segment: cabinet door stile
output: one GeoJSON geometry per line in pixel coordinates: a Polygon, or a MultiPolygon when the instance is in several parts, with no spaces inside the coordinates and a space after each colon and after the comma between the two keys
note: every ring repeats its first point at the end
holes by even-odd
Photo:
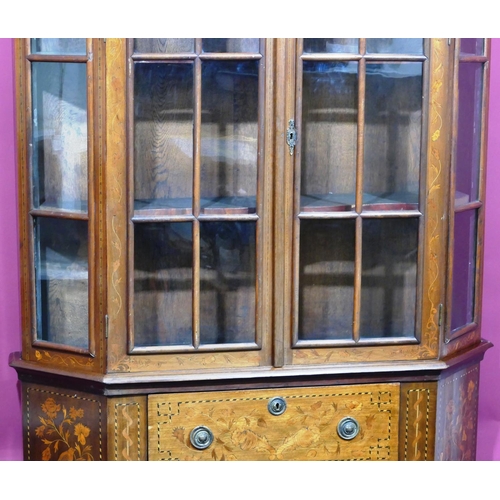
{"type": "Polygon", "coordinates": [[[285,290],[291,290],[284,285],[290,274],[290,253],[286,245],[286,235],[292,219],[289,204],[291,183],[286,169],[287,163],[288,148],[286,144],[287,114],[287,105],[286,98],[288,94],[286,85],[290,85],[290,80],[286,78],[290,64],[287,65],[289,53],[285,39],[276,39],[274,55],[275,71],[275,89],[274,122],[273,132],[275,136],[274,143],[274,171],[275,199],[273,215],[274,225],[273,237],[274,295],[273,303],[274,319],[274,355],[273,366],[278,367],[283,366],[285,359],[284,342],[288,341],[289,326],[291,314],[290,301],[285,295],[285,290]]]}
{"type": "Polygon", "coordinates": [[[301,222],[298,216],[301,206],[301,166],[302,152],[301,141],[303,130],[302,115],[301,111],[302,109],[303,97],[302,92],[303,66],[301,56],[303,52],[303,40],[299,38],[295,40],[294,51],[290,51],[294,61],[294,71],[286,73],[295,80],[295,88],[292,94],[295,105],[293,116],[287,117],[288,128],[291,124],[290,119],[293,119],[295,129],[297,136],[297,143],[290,154],[289,159],[293,169],[293,220],[293,228],[292,230],[293,238],[291,246],[292,252],[292,289],[293,293],[292,312],[292,318],[291,347],[297,344],[299,336],[299,311],[300,251],[300,238],[301,222]]]}
{"type": "MultiPolygon", "coordinates": [[[[364,162],[364,141],[365,119],[366,68],[366,39],[362,38],[359,41],[359,49],[360,55],[358,75],[358,104],[357,135],[356,179],[356,187],[355,210],[357,214],[361,214],[363,203],[363,184],[364,162]]],[[[353,313],[353,340],[359,343],[360,335],[361,313],[361,287],[362,265],[362,218],[358,216],[356,219],[355,236],[354,288],[353,313]]]]}
{"type": "MultiPolygon", "coordinates": [[[[200,224],[199,220],[200,212],[200,203],[201,195],[200,191],[201,161],[201,137],[202,115],[202,74],[201,59],[197,57],[194,64],[194,109],[193,172],[193,214],[195,218],[193,222],[193,307],[192,315],[193,335],[193,346],[197,349],[200,345],[200,224]]],[[[199,37],[195,42],[195,51],[198,57],[202,50],[202,41],[199,37]]]]}
{"type": "Polygon", "coordinates": [[[134,202],[135,198],[134,183],[135,178],[136,158],[134,145],[136,141],[134,123],[134,101],[135,87],[134,83],[135,69],[134,61],[131,59],[134,52],[134,39],[126,39],[125,43],[126,51],[126,61],[125,65],[127,72],[126,83],[125,87],[126,91],[126,119],[125,123],[126,131],[126,139],[123,146],[126,150],[126,173],[124,177],[126,181],[125,192],[126,205],[128,214],[126,224],[127,229],[126,234],[126,250],[125,254],[127,258],[127,286],[125,290],[126,296],[127,323],[126,334],[127,345],[126,352],[129,353],[133,350],[135,343],[135,323],[134,288],[135,229],[136,225],[133,221],[135,210],[134,202]]]}
{"type": "MultiPolygon", "coordinates": [[[[96,105],[97,96],[93,89],[98,85],[98,74],[94,67],[99,63],[99,54],[92,38],[86,40],[86,46],[88,57],[87,64],[87,115],[88,119],[87,138],[88,163],[87,168],[88,214],[89,220],[87,224],[88,252],[88,314],[89,336],[89,351],[92,357],[95,357],[96,349],[96,335],[103,318],[98,318],[96,313],[99,309],[97,286],[100,270],[98,265],[97,242],[99,238],[98,203],[98,187],[96,183],[98,178],[95,153],[97,149],[96,136],[98,132],[97,128],[98,122],[97,114],[99,111],[96,105]]],[[[99,362],[103,358],[99,356],[99,362]]]]}
{"type": "Polygon", "coordinates": [[[107,38],[106,43],[106,125],[106,217],[108,257],[107,262],[107,312],[108,318],[107,361],[108,372],[127,370],[127,361],[128,341],[127,330],[129,326],[128,313],[130,306],[130,298],[128,294],[130,280],[128,276],[130,245],[128,238],[132,203],[128,191],[127,170],[131,168],[127,159],[131,153],[129,142],[130,130],[126,128],[130,120],[128,113],[130,99],[127,90],[131,78],[127,54],[127,39],[107,38]]]}

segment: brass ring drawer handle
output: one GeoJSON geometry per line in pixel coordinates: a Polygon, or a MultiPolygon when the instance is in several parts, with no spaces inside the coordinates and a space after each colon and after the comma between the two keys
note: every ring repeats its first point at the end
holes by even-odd
{"type": "Polygon", "coordinates": [[[190,440],[193,447],[199,450],[203,450],[207,448],[212,444],[214,437],[212,431],[208,427],[204,426],[197,426],[191,431],[190,436],[190,440]]]}
{"type": "Polygon", "coordinates": [[[349,440],[353,439],[358,435],[360,428],[359,424],[356,419],[350,417],[346,417],[339,421],[337,428],[337,431],[340,437],[345,440],[349,440]]]}

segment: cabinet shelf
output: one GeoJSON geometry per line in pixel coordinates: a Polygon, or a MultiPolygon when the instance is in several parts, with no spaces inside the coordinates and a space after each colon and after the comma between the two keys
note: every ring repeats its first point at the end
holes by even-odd
{"type": "MultiPolygon", "coordinates": [[[[355,210],[355,193],[350,194],[330,194],[302,195],[300,199],[301,203],[301,212],[307,213],[312,212],[349,212],[355,210]]],[[[413,211],[418,210],[419,205],[418,200],[418,195],[411,193],[397,193],[377,196],[369,193],[363,193],[363,200],[362,211],[383,211],[388,210],[393,211],[413,211]]]]}
{"type": "MultiPolygon", "coordinates": [[[[193,211],[192,206],[193,200],[190,198],[175,198],[166,200],[135,200],[134,205],[134,217],[139,217],[143,218],[152,217],[162,217],[188,215],[192,215],[193,211]]],[[[251,215],[256,214],[256,201],[255,197],[230,197],[204,198],[200,198],[200,215],[228,216],[235,215],[251,215]]]]}

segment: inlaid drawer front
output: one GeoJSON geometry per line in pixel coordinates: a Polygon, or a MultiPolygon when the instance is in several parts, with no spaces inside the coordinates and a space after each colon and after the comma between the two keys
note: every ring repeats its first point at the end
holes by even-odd
{"type": "Polygon", "coordinates": [[[370,384],[364,385],[215,392],[168,394],[150,396],[148,400],[149,426],[149,460],[398,460],[399,384],[370,384]]]}

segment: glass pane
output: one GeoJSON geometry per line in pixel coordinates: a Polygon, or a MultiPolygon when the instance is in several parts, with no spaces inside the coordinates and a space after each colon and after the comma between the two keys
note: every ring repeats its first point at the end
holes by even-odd
{"type": "Polygon", "coordinates": [[[37,321],[37,339],[75,347],[88,348],[88,313],[89,309],[88,298],[88,240],[87,221],[45,218],[35,218],[35,262],[37,321]]]}
{"type": "Polygon", "coordinates": [[[483,55],[484,51],[484,38],[460,38],[460,53],[464,55],[483,55]]]}
{"type": "Polygon", "coordinates": [[[58,55],[86,55],[86,38],[33,38],[31,41],[31,49],[32,53],[58,55]]]}
{"type": "Polygon", "coordinates": [[[364,185],[363,204],[367,210],[384,209],[389,205],[393,209],[417,209],[418,204],[422,118],[422,64],[411,62],[367,64],[365,118],[364,162],[364,185]]]}
{"type": "Polygon", "coordinates": [[[87,181],[87,92],[86,63],[32,63],[32,89],[33,169],[34,207],[50,207],[86,211],[88,194],[87,181]]]}
{"type": "Polygon", "coordinates": [[[368,38],[366,41],[366,49],[367,53],[381,53],[419,55],[423,54],[423,38],[368,38]]]}
{"type": "Polygon", "coordinates": [[[202,222],[200,226],[200,257],[201,261],[200,278],[200,339],[202,344],[221,344],[243,342],[255,342],[256,280],[256,222],[202,222]]]}
{"type": "Polygon", "coordinates": [[[193,164],[193,108],[194,104],[193,91],[193,63],[135,63],[134,68],[134,184],[135,210],[158,210],[175,213],[190,213],[192,202],[193,164]]]}
{"type": "Polygon", "coordinates": [[[257,168],[258,148],[259,61],[204,61],[202,65],[202,120],[201,143],[201,213],[251,213],[256,211],[257,168]]]}
{"type": "Polygon", "coordinates": [[[355,227],[355,220],[311,220],[303,219],[300,224],[299,305],[299,317],[298,336],[299,340],[329,340],[352,339],[354,292],[355,227]]]}
{"type": "Polygon", "coordinates": [[[210,52],[215,53],[259,53],[259,38],[204,38],[202,41],[202,48],[203,52],[208,53],[210,52]]]}
{"type": "Polygon", "coordinates": [[[358,64],[354,62],[337,62],[303,61],[303,89],[301,155],[301,211],[334,211],[351,210],[355,200],[356,157],[358,108],[357,107],[358,80],[358,64]]]}
{"type": "Polygon", "coordinates": [[[134,53],[190,53],[194,52],[194,38],[134,38],[134,53]]]}
{"type": "Polygon", "coordinates": [[[331,39],[323,38],[303,38],[303,49],[304,53],[358,53],[359,38],[335,38],[331,39]]]}
{"type": "Polygon", "coordinates": [[[477,217],[475,210],[460,212],[455,214],[453,262],[451,330],[454,330],[460,327],[468,324],[474,321],[475,272],[476,270],[476,251],[477,217]]]}
{"type": "Polygon", "coordinates": [[[134,228],[134,341],[136,346],[155,346],[192,345],[192,263],[193,259],[192,238],[192,224],[188,222],[158,223],[136,224],[134,228]]]}
{"type": "Polygon", "coordinates": [[[415,337],[418,234],[419,218],[388,219],[363,219],[362,256],[361,320],[360,329],[360,338],[415,337]]]}
{"type": "Polygon", "coordinates": [[[480,162],[481,118],[483,67],[481,63],[459,63],[459,96],[458,107],[459,111],[457,144],[456,149],[456,192],[455,207],[468,202],[477,200],[479,196],[479,180],[480,162]]]}

